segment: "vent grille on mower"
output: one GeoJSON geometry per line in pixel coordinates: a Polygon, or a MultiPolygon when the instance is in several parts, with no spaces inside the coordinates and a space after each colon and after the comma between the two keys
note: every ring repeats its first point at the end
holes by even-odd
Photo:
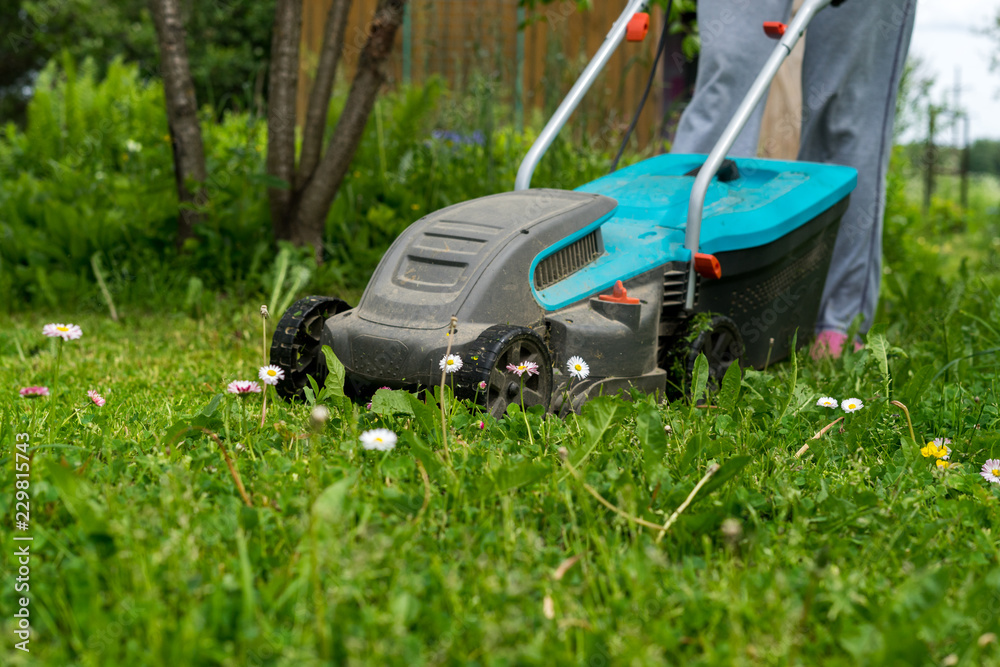
{"type": "Polygon", "coordinates": [[[545,258],[537,265],[534,276],[534,282],[536,290],[543,290],[566,278],[595,260],[603,253],[603,246],[598,229],[590,234],[545,258]]]}

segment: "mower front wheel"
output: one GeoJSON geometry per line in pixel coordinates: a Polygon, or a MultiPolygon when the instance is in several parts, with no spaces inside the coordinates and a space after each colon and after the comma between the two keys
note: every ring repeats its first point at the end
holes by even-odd
{"type": "Polygon", "coordinates": [[[503,418],[510,403],[521,404],[526,408],[541,404],[548,411],[552,396],[553,380],[551,355],[543,339],[530,328],[504,325],[497,325],[487,329],[482,333],[464,356],[465,362],[456,379],[456,391],[461,398],[475,399],[496,419],[503,418]],[[537,374],[530,375],[526,372],[521,375],[509,370],[508,365],[517,366],[526,362],[537,364],[537,374]]]}
{"type": "Polygon", "coordinates": [[[324,324],[329,317],[352,308],[341,299],[318,296],[309,296],[295,302],[282,316],[277,325],[270,350],[270,363],[281,367],[285,376],[276,386],[277,394],[286,400],[302,400],[310,376],[322,387],[327,373],[326,363],[321,354],[321,337],[324,324]]]}

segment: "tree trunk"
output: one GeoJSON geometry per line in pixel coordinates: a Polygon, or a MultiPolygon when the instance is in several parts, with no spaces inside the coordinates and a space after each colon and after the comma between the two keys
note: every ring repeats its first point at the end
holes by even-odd
{"type": "Polygon", "coordinates": [[[297,179],[297,187],[301,187],[311,179],[321,156],[330,98],[341,53],[351,4],[351,0],[334,0],[329,10],[324,30],[324,39],[313,86],[310,95],[303,135],[302,151],[297,179]]]}
{"type": "Polygon", "coordinates": [[[272,40],[269,85],[267,153],[266,164],[268,174],[285,182],[286,187],[271,187],[268,191],[272,224],[276,238],[285,239],[290,237],[290,212],[294,197],[295,167],[296,96],[299,62],[299,47],[302,17],[302,0],[277,0],[272,40]]]}
{"type": "Polygon", "coordinates": [[[405,0],[380,0],[369,29],[369,36],[360,56],[357,70],[345,106],[326,150],[313,175],[303,183],[301,191],[296,193],[297,204],[292,211],[292,225],[289,239],[298,245],[312,245],[316,253],[317,261],[322,261],[322,243],[326,216],[361,140],[362,134],[379,92],[386,79],[385,64],[393,49],[396,33],[402,22],[405,0]]]}
{"type": "Polygon", "coordinates": [[[202,205],[206,197],[202,185],[207,177],[203,144],[197,113],[197,102],[185,42],[186,37],[178,0],[150,0],[149,4],[154,20],[158,39],[166,108],[174,158],[175,175],[180,205],[176,243],[180,247],[192,236],[194,225],[200,221],[200,214],[184,204],[202,205]]]}

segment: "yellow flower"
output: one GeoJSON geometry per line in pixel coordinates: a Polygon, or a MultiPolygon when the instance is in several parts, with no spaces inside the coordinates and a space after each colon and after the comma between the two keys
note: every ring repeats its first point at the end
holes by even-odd
{"type": "Polygon", "coordinates": [[[940,468],[947,469],[955,465],[950,461],[940,459],[936,461],[936,465],[940,468]]]}
{"type": "Polygon", "coordinates": [[[921,453],[924,457],[934,457],[934,458],[946,461],[949,457],[951,450],[947,445],[933,442],[928,442],[926,446],[920,449],[921,453]]]}

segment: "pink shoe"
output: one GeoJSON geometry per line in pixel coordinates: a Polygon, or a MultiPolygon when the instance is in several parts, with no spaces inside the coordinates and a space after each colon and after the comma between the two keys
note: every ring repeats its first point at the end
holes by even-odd
{"type": "MultiPolygon", "coordinates": [[[[847,335],[838,331],[826,330],[818,334],[811,347],[810,352],[810,356],[814,361],[818,361],[828,358],[836,359],[840,357],[847,339],[847,335]]],[[[864,346],[855,340],[854,347],[855,352],[860,351],[864,346]]]]}

